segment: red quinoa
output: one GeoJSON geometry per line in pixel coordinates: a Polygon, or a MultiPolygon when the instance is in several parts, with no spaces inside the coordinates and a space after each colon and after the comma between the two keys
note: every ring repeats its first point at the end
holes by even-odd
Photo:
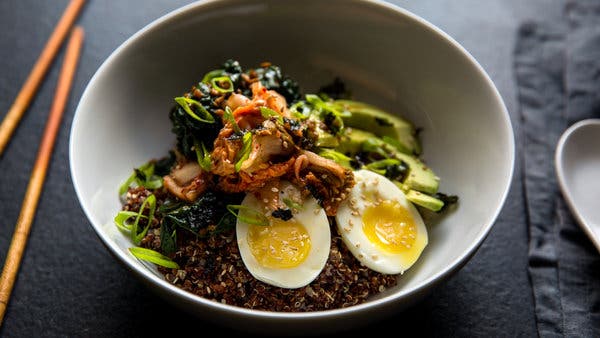
{"type": "MultiPolygon", "coordinates": [[[[202,237],[183,231],[178,233],[178,250],[172,258],[179,264],[180,269],[171,269],[159,267],[159,271],[164,274],[166,280],[182,289],[202,297],[223,303],[247,308],[283,312],[315,311],[347,307],[365,302],[370,296],[379,293],[396,284],[396,275],[387,275],[376,272],[365,267],[348,251],[337,232],[336,226],[331,226],[332,236],[330,252],[327,262],[320,274],[313,282],[304,287],[296,289],[288,289],[272,286],[255,279],[246,268],[240,256],[234,231],[202,237]]],[[[133,188],[128,192],[124,210],[138,210],[143,200],[150,192],[142,188],[133,188]]],[[[160,250],[160,230],[156,221],[153,227],[142,241],[141,246],[160,250]]],[[[161,204],[159,193],[157,204],[161,204]]]]}

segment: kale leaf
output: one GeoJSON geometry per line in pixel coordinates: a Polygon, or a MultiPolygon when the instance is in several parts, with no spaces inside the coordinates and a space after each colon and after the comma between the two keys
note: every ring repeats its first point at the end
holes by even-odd
{"type": "Polygon", "coordinates": [[[163,176],[169,174],[173,165],[174,165],[176,161],[176,157],[174,152],[173,151],[169,151],[169,155],[163,158],[159,159],[155,161],[155,166],[154,173],[158,176],[163,176]]]}
{"type": "Polygon", "coordinates": [[[225,208],[228,203],[224,203],[224,199],[219,197],[217,193],[211,191],[207,191],[192,204],[186,204],[165,214],[163,218],[163,222],[171,223],[177,226],[177,227],[186,229],[194,233],[198,233],[201,229],[217,223],[222,215],[226,212],[225,208]]]}
{"type": "Polygon", "coordinates": [[[215,114],[215,110],[220,109],[214,103],[213,99],[210,94],[210,86],[201,82],[197,88],[202,94],[201,98],[193,97],[197,101],[214,117],[215,123],[206,123],[200,122],[189,115],[179,104],[175,104],[170,113],[169,117],[172,123],[172,131],[176,136],[178,150],[186,157],[190,159],[195,159],[194,144],[202,142],[208,147],[212,146],[214,140],[217,136],[223,126],[220,117],[215,114]]]}

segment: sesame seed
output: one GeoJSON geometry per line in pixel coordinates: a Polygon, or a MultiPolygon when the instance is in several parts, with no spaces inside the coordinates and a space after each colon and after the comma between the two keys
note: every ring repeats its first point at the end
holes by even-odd
{"type": "Polygon", "coordinates": [[[347,227],[344,227],[344,231],[349,232],[351,231],[351,229],[347,227]]]}
{"type": "Polygon", "coordinates": [[[266,198],[264,198],[263,201],[264,203],[268,203],[270,201],[266,198]]]}
{"type": "Polygon", "coordinates": [[[272,187],[271,190],[273,192],[278,192],[279,191],[278,188],[274,187],[272,187]]]}

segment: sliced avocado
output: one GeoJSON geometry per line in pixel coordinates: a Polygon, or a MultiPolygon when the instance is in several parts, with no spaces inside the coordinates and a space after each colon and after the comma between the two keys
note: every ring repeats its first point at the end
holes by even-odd
{"type": "Polygon", "coordinates": [[[349,100],[334,100],[334,106],[341,111],[347,111],[352,114],[342,115],[343,122],[346,126],[368,130],[380,137],[389,137],[399,142],[396,145],[399,151],[409,154],[419,155],[422,151],[418,140],[416,136],[416,131],[413,125],[409,122],[399,117],[384,111],[374,106],[360,102],[349,100]]]}
{"type": "Polygon", "coordinates": [[[359,152],[364,141],[377,137],[375,134],[362,130],[354,128],[348,128],[345,133],[342,137],[336,149],[337,151],[345,154],[349,154],[353,155],[359,152]]]}
{"type": "Polygon", "coordinates": [[[361,151],[380,153],[386,156],[391,156],[403,161],[408,165],[409,171],[402,183],[409,188],[430,194],[432,195],[436,193],[439,186],[439,177],[416,156],[402,153],[398,151],[391,145],[376,137],[364,140],[361,146],[361,151]]]}
{"type": "Polygon", "coordinates": [[[403,183],[409,187],[415,190],[429,194],[436,194],[439,186],[439,177],[419,159],[413,156],[397,152],[393,155],[398,159],[403,161],[410,167],[409,172],[403,183]]]}
{"type": "Polygon", "coordinates": [[[439,185],[439,177],[416,156],[399,152],[396,148],[380,139],[374,133],[355,128],[347,130],[346,134],[342,138],[339,145],[335,150],[341,153],[349,155],[353,155],[361,151],[372,152],[382,151],[387,156],[392,156],[404,162],[408,165],[409,169],[408,173],[402,183],[407,188],[433,195],[437,192],[439,185]]]}
{"type": "Polygon", "coordinates": [[[420,192],[413,190],[409,190],[406,194],[406,198],[413,203],[430,210],[436,212],[442,209],[444,202],[436,198],[420,192]]]}

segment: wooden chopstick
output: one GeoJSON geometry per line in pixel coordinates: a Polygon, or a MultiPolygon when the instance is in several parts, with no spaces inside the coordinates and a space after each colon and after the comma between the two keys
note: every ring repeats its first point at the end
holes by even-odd
{"type": "Polygon", "coordinates": [[[67,102],[73,78],[78,61],[85,31],[80,27],[75,27],[71,35],[66,52],[58,82],[54,99],[47,122],[36,160],[24,198],[21,211],[18,219],[0,279],[0,327],[2,322],[23,254],[34,217],[46,174],[65,106],[67,102]]]}
{"type": "Polygon", "coordinates": [[[84,0],[71,0],[71,1],[58,23],[20,91],[4,119],[0,125],[0,156],[1,156],[11,136],[31,101],[38,87],[45,75],[55,56],[67,34],[70,30],[84,3],[84,0]]]}

